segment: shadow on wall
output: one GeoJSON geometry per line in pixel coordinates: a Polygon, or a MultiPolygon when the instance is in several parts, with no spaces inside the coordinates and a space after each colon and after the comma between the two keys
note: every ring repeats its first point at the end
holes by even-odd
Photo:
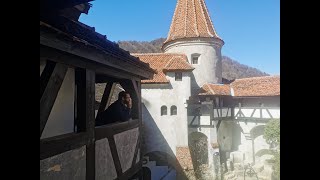
{"type": "Polygon", "coordinates": [[[250,130],[250,134],[253,140],[259,136],[264,134],[265,125],[260,125],[256,126],[250,130]]]}
{"type": "Polygon", "coordinates": [[[195,77],[193,73],[190,74],[191,89],[191,95],[193,95],[197,93],[199,92],[197,91],[201,88],[200,87],[197,83],[195,79],[195,77]]]}
{"type": "Polygon", "coordinates": [[[241,146],[241,134],[242,132],[244,134],[243,130],[240,125],[241,124],[236,124],[236,122],[233,126],[232,139],[233,140],[232,147],[232,151],[237,151],[239,146],[240,144],[241,146]]]}
{"type": "Polygon", "coordinates": [[[176,179],[180,179],[183,180],[188,179],[186,175],[184,174],[182,166],[179,163],[177,159],[171,149],[168,143],[162,134],[147,108],[146,108],[144,104],[142,104],[143,122],[142,131],[143,129],[143,135],[144,133],[142,144],[143,156],[148,156],[149,154],[149,160],[154,161],[156,161],[156,165],[161,166],[162,166],[166,165],[175,169],[177,173],[177,175],[176,179]],[[149,143],[151,140],[152,144],[149,143]]]}

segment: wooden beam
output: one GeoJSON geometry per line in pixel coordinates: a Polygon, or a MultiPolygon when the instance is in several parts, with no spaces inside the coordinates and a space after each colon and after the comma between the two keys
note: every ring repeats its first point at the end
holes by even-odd
{"type": "Polygon", "coordinates": [[[86,79],[85,69],[82,69],[78,68],[75,70],[75,74],[76,92],[76,122],[77,132],[85,132],[86,130],[86,79]]]}
{"type": "Polygon", "coordinates": [[[129,169],[120,176],[117,176],[119,177],[115,179],[117,180],[125,180],[132,179],[130,178],[138,172],[138,171],[142,169],[142,161],[141,161],[134,166],[129,169]]]}
{"type": "Polygon", "coordinates": [[[85,81],[86,85],[85,86],[86,91],[85,89],[86,97],[85,95],[86,101],[86,105],[85,103],[86,109],[86,114],[85,118],[86,122],[86,131],[88,138],[88,142],[86,148],[86,178],[87,180],[91,180],[95,179],[95,131],[94,133],[95,127],[95,111],[94,107],[95,99],[95,72],[91,70],[86,69],[85,77],[85,81]]]}
{"type": "Polygon", "coordinates": [[[88,62],[89,61],[93,62],[99,66],[108,66],[113,68],[117,71],[121,71],[136,77],[151,78],[154,73],[151,69],[147,70],[141,65],[140,65],[133,60],[130,61],[121,59],[122,57],[116,54],[111,52],[107,53],[102,49],[97,49],[99,48],[90,44],[86,44],[82,42],[76,41],[71,41],[73,39],[65,40],[70,37],[65,36],[65,37],[61,34],[44,31],[45,27],[44,26],[42,31],[40,28],[40,44],[57,49],[61,51],[81,57],[85,58],[88,62]]]}
{"type": "Polygon", "coordinates": [[[47,71],[51,71],[53,65],[50,65],[50,63],[47,65],[49,66],[41,77],[40,80],[40,86],[43,85],[40,88],[40,138],[47,122],[49,116],[55,101],[68,69],[65,65],[57,63],[51,73],[47,71]],[[42,95],[41,94],[41,90],[42,92],[43,90],[42,95]],[[47,84],[46,80],[48,80],[47,84]],[[50,78],[47,77],[50,76],[50,78]]]}
{"type": "Polygon", "coordinates": [[[187,127],[192,128],[213,128],[214,126],[215,125],[210,126],[212,125],[190,125],[187,127]]]}
{"type": "Polygon", "coordinates": [[[86,145],[87,142],[86,133],[68,133],[70,134],[66,134],[48,138],[40,140],[40,160],[42,160],[70,150],[76,149],[86,145]]]}
{"type": "Polygon", "coordinates": [[[216,126],[217,130],[219,129],[220,125],[222,120],[219,120],[216,126]]]}
{"type": "Polygon", "coordinates": [[[47,62],[43,71],[42,72],[41,76],[40,77],[40,100],[41,98],[42,97],[46,87],[47,87],[47,85],[51,76],[56,65],[56,62],[51,61],[47,61],[47,62]]]}
{"type": "Polygon", "coordinates": [[[137,85],[137,82],[135,80],[131,79],[131,82],[135,91],[137,97],[140,99],[140,95],[141,95],[137,85]]]}
{"type": "Polygon", "coordinates": [[[197,116],[195,115],[189,125],[193,125],[193,123],[197,116]]]}
{"type": "MultiPolygon", "coordinates": [[[[137,158],[138,154],[138,150],[142,148],[140,148],[140,143],[142,136],[140,136],[141,127],[140,129],[139,127],[139,134],[135,148],[134,154],[134,158],[133,158],[131,167],[135,167],[134,166],[136,163],[137,158]]],[[[140,155],[140,160],[142,158],[140,155]]]]}
{"type": "MultiPolygon", "coordinates": [[[[140,156],[139,162],[141,162],[143,157],[144,152],[143,151],[142,144],[144,136],[145,137],[143,133],[144,132],[143,130],[142,113],[142,101],[141,84],[141,80],[139,80],[138,82],[137,80],[137,85],[139,101],[139,130],[139,142],[138,146],[140,150],[139,153],[139,158],[140,156]]],[[[139,167],[142,168],[142,165],[139,167]]],[[[143,169],[140,169],[141,173],[142,172],[141,170],[143,169]]]]}
{"type": "Polygon", "coordinates": [[[254,113],[255,113],[256,109],[254,109],[250,117],[253,117],[254,113]]]}
{"type": "Polygon", "coordinates": [[[118,155],[115,141],[114,136],[113,136],[109,138],[108,138],[110,150],[112,155],[116,171],[117,175],[117,177],[121,177],[122,175],[123,174],[121,165],[120,160],[118,155]]]}
{"type": "Polygon", "coordinates": [[[87,134],[86,139],[87,143],[86,150],[86,179],[95,179],[95,135],[94,131],[95,125],[95,111],[94,107],[95,99],[95,72],[91,70],[85,69],[76,69],[76,74],[77,96],[77,114],[76,112],[77,120],[77,132],[82,132],[87,134]]]}
{"type": "Polygon", "coordinates": [[[266,123],[274,118],[257,118],[243,117],[239,117],[238,116],[237,121],[248,122],[266,123]]]}
{"type": "MultiPolygon", "coordinates": [[[[95,61],[74,55],[67,52],[50,47],[45,46],[40,44],[40,58],[43,59],[47,59],[56,62],[63,63],[74,68],[93,69],[97,74],[101,74],[119,79],[124,78],[128,79],[133,78],[137,80],[141,79],[135,75],[128,72],[126,72],[120,69],[116,69],[112,67],[102,64],[96,63],[95,61]]],[[[64,47],[67,48],[71,48],[69,47],[64,47]]]]}
{"type": "Polygon", "coordinates": [[[273,117],[271,113],[270,113],[268,109],[266,109],[267,112],[272,119],[273,117]]]}
{"type": "Polygon", "coordinates": [[[222,120],[233,120],[233,118],[231,117],[216,117],[218,118],[214,118],[213,121],[222,120]]]}
{"type": "Polygon", "coordinates": [[[95,127],[95,140],[99,140],[107,137],[108,138],[109,138],[116,134],[132,129],[139,127],[139,120],[137,119],[129,121],[117,123],[104,125],[102,126],[95,127]]]}
{"type": "Polygon", "coordinates": [[[103,111],[104,111],[108,103],[109,102],[110,102],[113,92],[114,89],[116,84],[113,82],[108,82],[105,88],[102,99],[101,100],[101,101],[97,115],[98,118],[98,115],[103,111]]]}

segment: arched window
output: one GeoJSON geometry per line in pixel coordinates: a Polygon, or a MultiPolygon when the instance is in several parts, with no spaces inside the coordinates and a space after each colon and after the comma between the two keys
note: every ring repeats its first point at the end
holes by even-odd
{"type": "Polygon", "coordinates": [[[167,107],[166,106],[162,106],[161,109],[161,116],[166,115],[167,115],[167,107]]]}
{"type": "Polygon", "coordinates": [[[173,105],[172,107],[171,105],[171,115],[177,115],[177,107],[173,105]]]}

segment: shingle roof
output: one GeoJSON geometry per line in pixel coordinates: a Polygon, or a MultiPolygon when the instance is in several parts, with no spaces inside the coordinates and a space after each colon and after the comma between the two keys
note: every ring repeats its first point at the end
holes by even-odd
{"type": "Polygon", "coordinates": [[[115,57],[122,61],[125,61],[137,67],[146,71],[153,72],[153,70],[145,63],[141,62],[137,57],[131,56],[129,52],[122,49],[115,43],[112,42],[107,39],[106,36],[96,32],[94,27],[90,27],[80,22],[74,21],[64,17],[60,16],[59,17],[49,18],[47,17],[42,20],[40,18],[40,28],[44,31],[54,31],[60,34],[64,34],[67,37],[75,41],[89,45],[101,50],[102,51],[107,54],[115,57]]]}
{"type": "Polygon", "coordinates": [[[177,39],[193,37],[213,37],[217,38],[221,40],[221,38],[217,35],[205,4],[204,0],[178,0],[168,35],[167,39],[164,43],[177,39]]]}
{"type": "Polygon", "coordinates": [[[237,79],[233,82],[230,85],[234,92],[234,96],[243,96],[241,97],[248,96],[276,96],[280,95],[280,76],[265,76],[261,77],[255,77],[249,78],[237,79]]]}
{"type": "Polygon", "coordinates": [[[169,83],[169,82],[166,77],[165,72],[170,71],[192,71],[194,68],[188,63],[186,55],[182,54],[172,53],[154,53],[140,54],[134,53],[130,55],[132,55],[138,57],[142,61],[149,64],[152,69],[156,70],[157,74],[154,74],[153,78],[151,79],[146,80],[142,80],[142,83],[169,83]]]}
{"type": "Polygon", "coordinates": [[[230,86],[226,84],[212,84],[206,83],[208,84],[204,84],[201,88],[199,92],[199,95],[225,95],[229,96],[231,95],[230,86]]]}
{"type": "Polygon", "coordinates": [[[236,97],[251,97],[272,96],[276,96],[280,95],[280,76],[264,76],[262,77],[254,77],[239,79],[237,79],[229,85],[230,84],[210,84],[208,83],[203,85],[200,90],[198,94],[199,95],[228,95],[236,97]]]}

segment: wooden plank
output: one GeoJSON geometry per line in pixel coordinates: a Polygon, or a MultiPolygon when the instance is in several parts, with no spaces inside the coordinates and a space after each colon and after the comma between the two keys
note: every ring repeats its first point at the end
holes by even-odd
{"type": "Polygon", "coordinates": [[[95,72],[91,70],[86,69],[86,77],[85,81],[86,85],[85,84],[86,91],[85,89],[86,95],[86,105],[85,103],[86,109],[86,119],[85,117],[86,123],[86,131],[88,139],[86,149],[86,179],[89,180],[94,180],[95,178],[95,131],[94,133],[95,127],[95,111],[94,107],[95,99],[95,72]]]}
{"type": "Polygon", "coordinates": [[[128,79],[133,78],[137,80],[140,80],[140,78],[133,74],[126,72],[125,72],[120,69],[116,69],[106,65],[98,64],[83,57],[81,57],[53,48],[45,46],[40,44],[40,58],[43,59],[48,59],[55,62],[63,63],[71,67],[76,68],[90,69],[94,70],[97,74],[101,74],[112,77],[117,78],[123,78],[128,79]]]}
{"type": "Polygon", "coordinates": [[[87,137],[86,133],[70,133],[66,134],[53,137],[42,139],[40,141],[40,160],[60,154],[67,151],[79,148],[85,145],[87,141],[86,137],[87,137]]]}
{"type": "MultiPolygon", "coordinates": [[[[43,77],[43,79],[40,78],[40,84],[42,81],[43,85],[47,84],[45,88],[40,86],[40,90],[41,92],[41,88],[44,88],[43,93],[40,99],[40,138],[47,122],[49,116],[55,101],[68,69],[65,65],[59,63],[55,65],[54,69],[49,78],[48,83],[44,82],[47,77],[43,77]]],[[[50,72],[45,72],[44,76],[48,76],[47,74],[50,72]]]]}
{"type": "Polygon", "coordinates": [[[117,177],[121,177],[122,175],[123,174],[121,165],[120,160],[118,155],[115,141],[114,136],[113,136],[109,138],[108,138],[110,149],[114,162],[115,167],[116,169],[117,177]]]}

